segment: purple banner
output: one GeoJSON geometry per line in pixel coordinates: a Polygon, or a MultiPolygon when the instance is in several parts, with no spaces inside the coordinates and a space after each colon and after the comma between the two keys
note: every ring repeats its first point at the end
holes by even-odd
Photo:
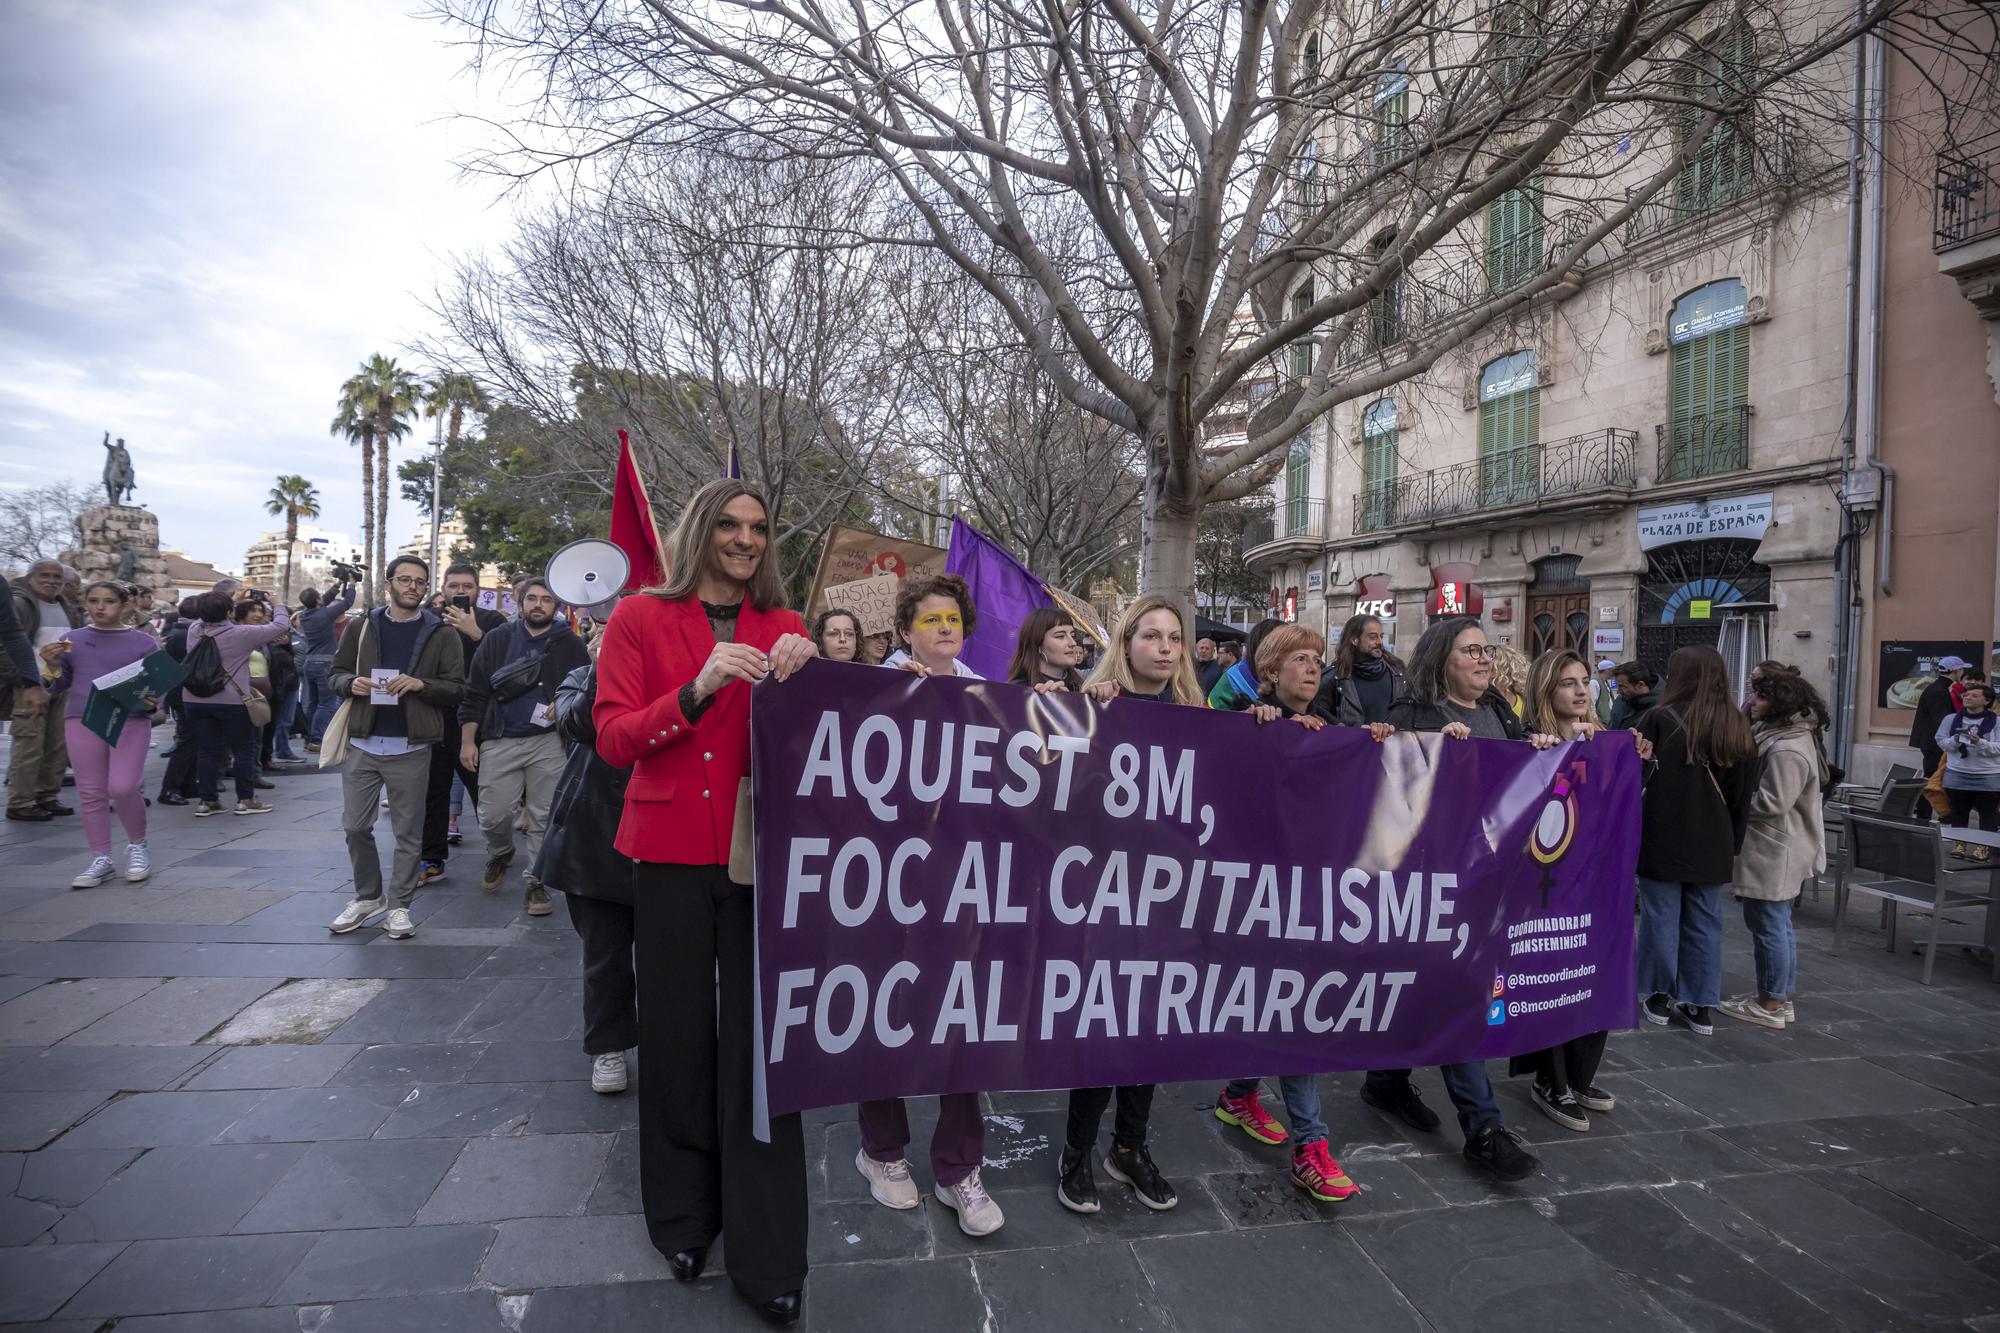
{"type": "Polygon", "coordinates": [[[758,685],[753,709],[760,1042],[771,1114],[893,1095],[1092,1086],[1415,1066],[1527,1053],[1591,1031],[1629,1027],[1635,1012],[1632,917],[1641,769],[1625,732],[1536,753],[1527,744],[1400,734],[1379,745],[1363,733],[1131,700],[1099,705],[1080,697],[816,661],[791,683],[758,685]]]}

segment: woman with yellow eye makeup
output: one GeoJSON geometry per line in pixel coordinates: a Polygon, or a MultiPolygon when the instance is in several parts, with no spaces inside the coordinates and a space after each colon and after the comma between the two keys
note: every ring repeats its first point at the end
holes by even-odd
{"type": "Polygon", "coordinates": [[[927,579],[907,581],[896,603],[896,636],[905,645],[885,658],[882,665],[925,676],[940,675],[976,680],[983,678],[957,659],[978,619],[966,582],[957,575],[946,574],[927,579]]]}
{"type": "MultiPolygon", "coordinates": [[[[923,676],[953,676],[974,680],[981,679],[957,658],[977,619],[966,582],[955,574],[907,582],[896,603],[896,632],[906,646],[881,664],[923,676]]],[[[938,1119],[929,1150],[936,1198],[957,1213],[959,1228],[969,1236],[986,1236],[1004,1224],[1003,1211],[982,1186],[980,1173],[984,1144],[984,1123],[977,1092],[940,1095],[938,1119]]],[[[855,1163],[877,1203],[898,1210],[915,1209],[921,1200],[905,1154],[911,1137],[906,1106],[900,1097],[863,1102],[858,1108],[861,1144],[855,1163]]]]}

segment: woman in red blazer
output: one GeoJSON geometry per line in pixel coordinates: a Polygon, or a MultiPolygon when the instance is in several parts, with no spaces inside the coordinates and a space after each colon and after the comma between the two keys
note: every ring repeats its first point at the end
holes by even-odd
{"type": "Polygon", "coordinates": [[[770,540],[767,507],[756,490],[730,478],[697,490],[669,538],[667,582],[621,602],[605,629],[593,715],[601,758],[632,771],[615,847],[634,860],[634,949],[638,982],[642,1201],[650,1236],[682,1282],[698,1278],[716,1235],[728,1231],[727,1267],[737,1291],[774,1325],[797,1321],[806,1271],[806,1185],[799,1115],[772,1116],[769,1144],[753,1137],[754,921],[752,890],[728,875],[739,788],[749,776],[751,686],[768,675],[782,682],[816,654],[800,616],[786,608],[770,540]]]}

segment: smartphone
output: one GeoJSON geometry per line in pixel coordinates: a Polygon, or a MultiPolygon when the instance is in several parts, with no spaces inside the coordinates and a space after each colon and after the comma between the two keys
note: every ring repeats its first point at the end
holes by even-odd
{"type": "Polygon", "coordinates": [[[471,596],[465,595],[458,595],[449,599],[450,605],[461,611],[471,611],[473,606],[473,600],[471,596]]]}

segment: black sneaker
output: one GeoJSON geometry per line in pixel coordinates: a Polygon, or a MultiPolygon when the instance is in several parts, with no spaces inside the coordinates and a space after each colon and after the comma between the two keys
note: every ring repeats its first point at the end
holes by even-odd
{"type": "Polygon", "coordinates": [[[1101,1211],[1101,1204],[1096,1188],[1088,1149],[1074,1149],[1066,1146],[1061,1152],[1059,1164],[1058,1199],[1062,1206],[1073,1212],[1091,1214],[1101,1211]]]}
{"type": "Polygon", "coordinates": [[[187,797],[173,792],[165,792],[158,798],[159,804],[163,806],[184,806],[190,803],[187,797]]]}
{"type": "Polygon", "coordinates": [[[1664,1026],[1669,1024],[1673,1005],[1671,999],[1663,993],[1657,993],[1646,998],[1643,1003],[1641,1016],[1650,1024],[1664,1026]]]}
{"type": "Polygon", "coordinates": [[[1547,1116],[1561,1126],[1577,1132],[1589,1132],[1590,1123],[1579,1100],[1571,1090],[1554,1091],[1549,1085],[1537,1081],[1531,1091],[1531,1101],[1547,1116]]]}
{"type": "Polygon", "coordinates": [[[1395,1116],[1413,1128],[1426,1133],[1436,1132],[1440,1126],[1440,1118],[1423,1101],[1418,1091],[1408,1080],[1404,1080],[1391,1091],[1378,1092],[1364,1082],[1361,1095],[1366,1104],[1395,1116]]]}
{"type": "Polygon", "coordinates": [[[1705,1036],[1713,1034],[1712,1015],[1709,1007],[1683,1004],[1676,1004],[1673,1010],[1672,1016],[1694,1033],[1705,1036]]]}
{"type": "Polygon", "coordinates": [[[1178,1197],[1172,1186],[1162,1177],[1143,1144],[1134,1149],[1115,1144],[1105,1160],[1106,1171],[1115,1179],[1132,1186],[1139,1201],[1149,1209],[1157,1211],[1170,1210],[1178,1205],[1178,1197]]]}
{"type": "Polygon", "coordinates": [[[1592,1086],[1581,1090],[1573,1090],[1577,1102],[1587,1110],[1593,1112],[1608,1113],[1615,1109],[1616,1103],[1615,1095],[1592,1086]]]}
{"type": "Polygon", "coordinates": [[[1463,1152],[1466,1159],[1504,1182],[1518,1182],[1533,1174],[1539,1165],[1538,1160],[1524,1149],[1504,1126],[1490,1125],[1475,1134],[1466,1141],[1463,1152]]]}

